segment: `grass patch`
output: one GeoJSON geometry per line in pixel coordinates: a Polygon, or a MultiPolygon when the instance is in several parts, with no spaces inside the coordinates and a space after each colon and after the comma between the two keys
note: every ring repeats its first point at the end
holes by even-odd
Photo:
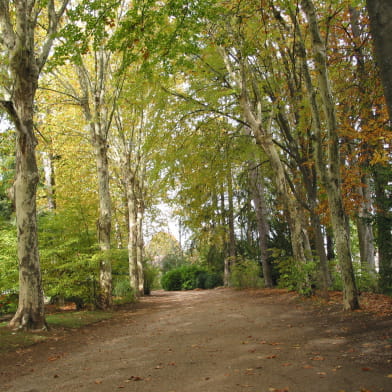
{"type": "Polygon", "coordinates": [[[51,314],[46,316],[46,319],[50,329],[46,332],[36,332],[14,331],[8,328],[7,322],[0,323],[0,353],[4,353],[10,351],[15,351],[19,349],[26,348],[39,342],[47,339],[56,333],[56,329],[62,328],[71,329],[76,329],[102,320],[109,319],[113,316],[113,312],[91,311],[69,312],[51,314]]]}
{"type": "Polygon", "coordinates": [[[46,318],[49,327],[79,328],[83,326],[87,325],[106,319],[110,319],[114,314],[110,312],[94,311],[82,311],[78,312],[73,312],[56,313],[49,315],[46,318]]]}
{"type": "Polygon", "coordinates": [[[2,353],[10,351],[14,351],[19,349],[28,347],[47,338],[48,334],[44,332],[40,334],[21,331],[13,331],[6,326],[6,323],[0,323],[0,353],[2,353]]]}

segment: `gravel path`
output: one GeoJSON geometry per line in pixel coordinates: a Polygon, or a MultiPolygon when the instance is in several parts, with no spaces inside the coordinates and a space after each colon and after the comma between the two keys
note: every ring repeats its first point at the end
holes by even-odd
{"type": "Polygon", "coordinates": [[[363,314],[346,315],[336,311],[321,311],[307,304],[303,304],[291,294],[267,291],[236,291],[228,289],[217,289],[208,291],[158,292],[141,300],[134,310],[121,311],[112,319],[73,332],[64,337],[37,345],[28,349],[0,357],[0,391],[21,392],[70,392],[83,391],[110,392],[122,390],[136,392],[284,392],[392,392],[391,319],[375,320],[363,314]]]}

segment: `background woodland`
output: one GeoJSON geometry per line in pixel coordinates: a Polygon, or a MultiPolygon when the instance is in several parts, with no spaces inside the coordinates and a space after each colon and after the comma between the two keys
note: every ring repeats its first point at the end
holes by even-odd
{"type": "Polygon", "coordinates": [[[161,282],[166,289],[207,288],[222,284],[240,287],[285,287],[309,296],[316,290],[326,297],[329,290],[342,290],[345,310],[359,308],[358,292],[365,291],[392,293],[392,209],[391,130],[385,91],[385,72],[376,58],[366,2],[359,0],[229,0],[183,0],[1,1],[0,24],[3,33],[0,39],[0,250],[0,312],[17,311],[10,325],[25,328],[45,328],[44,296],[59,302],[71,299],[79,305],[109,308],[116,302],[127,301],[149,292],[161,274],[167,278],[161,282]],[[165,209],[178,224],[178,233],[169,234],[165,209]]]}

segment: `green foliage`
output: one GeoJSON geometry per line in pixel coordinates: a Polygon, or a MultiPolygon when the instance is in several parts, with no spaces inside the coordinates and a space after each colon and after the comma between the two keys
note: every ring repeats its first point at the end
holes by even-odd
{"type": "MultiPolygon", "coordinates": [[[[313,292],[312,285],[316,281],[317,269],[317,264],[314,262],[309,262],[305,264],[296,263],[291,256],[280,255],[280,256],[273,259],[278,271],[278,287],[295,291],[303,295],[309,295],[313,292]]],[[[278,256],[281,252],[278,250],[274,250],[274,256],[278,256]]]]}
{"type": "Polygon", "coordinates": [[[222,284],[222,278],[219,274],[212,272],[208,272],[207,269],[199,265],[193,265],[185,265],[167,272],[162,276],[161,282],[163,289],[168,291],[185,290],[190,290],[198,288],[205,289],[210,289],[218,286],[222,284]]]}
{"type": "Polygon", "coordinates": [[[9,221],[11,218],[13,210],[12,203],[8,196],[8,190],[12,187],[15,174],[15,157],[13,152],[15,140],[15,136],[14,132],[6,130],[8,131],[0,131],[0,223],[2,220],[9,221]]]}
{"type": "Polygon", "coordinates": [[[187,262],[186,258],[182,255],[177,253],[172,253],[165,256],[162,261],[162,273],[165,273],[173,269],[175,269],[186,264],[187,262]]]}
{"type": "Polygon", "coordinates": [[[0,223],[4,228],[0,229],[0,250],[1,248],[0,257],[0,295],[3,293],[16,293],[18,290],[18,270],[16,232],[15,226],[0,221],[0,223]]]}
{"type": "Polygon", "coordinates": [[[95,304],[98,297],[98,280],[99,258],[94,236],[94,231],[88,229],[88,224],[77,212],[70,209],[62,213],[40,215],[39,220],[39,233],[41,264],[44,291],[46,296],[50,297],[71,299],[81,307],[86,304],[95,304]]]}
{"type": "Polygon", "coordinates": [[[221,274],[214,272],[208,272],[204,282],[204,288],[206,289],[210,289],[221,286],[223,285],[223,281],[222,274],[221,274]]]}
{"type": "Polygon", "coordinates": [[[236,263],[231,267],[230,282],[230,286],[241,289],[250,288],[256,288],[263,287],[263,281],[260,276],[262,271],[258,262],[254,260],[245,259],[241,259],[236,261],[236,263]]]}
{"type": "Polygon", "coordinates": [[[13,313],[17,310],[18,302],[18,295],[14,293],[10,294],[4,294],[0,295],[0,315],[6,314],[13,313]]]}
{"type": "Polygon", "coordinates": [[[136,298],[133,288],[130,285],[130,280],[129,275],[123,275],[113,274],[113,280],[112,282],[113,288],[114,304],[121,304],[133,302],[137,299],[136,298]]]}
{"type": "MultiPolygon", "coordinates": [[[[354,272],[357,288],[360,292],[372,292],[374,293],[379,292],[379,275],[375,271],[371,271],[367,268],[362,267],[359,261],[353,263],[354,272]]],[[[335,261],[331,267],[331,272],[333,284],[331,289],[342,291],[343,287],[342,277],[339,266],[336,261],[335,261]]]]}
{"type": "Polygon", "coordinates": [[[143,270],[144,282],[144,295],[148,295],[152,292],[150,291],[159,287],[159,283],[158,279],[160,274],[160,272],[159,268],[148,263],[145,263],[143,270]]]}
{"type": "Polygon", "coordinates": [[[182,274],[180,269],[174,269],[167,272],[162,276],[161,281],[162,288],[167,291],[178,291],[182,289],[182,274]]]}

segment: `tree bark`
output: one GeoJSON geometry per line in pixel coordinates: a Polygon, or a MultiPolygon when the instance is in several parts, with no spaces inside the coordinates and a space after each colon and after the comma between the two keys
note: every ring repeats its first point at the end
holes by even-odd
{"type": "Polygon", "coordinates": [[[19,299],[18,308],[10,323],[12,328],[35,329],[45,329],[46,327],[37,234],[36,203],[36,190],[39,178],[36,157],[36,146],[37,142],[34,133],[34,104],[39,75],[48,58],[58,24],[68,4],[68,0],[64,0],[57,11],[53,0],[47,1],[47,34],[40,43],[36,41],[35,32],[39,18],[39,14],[43,9],[34,6],[34,2],[16,2],[12,4],[5,0],[0,0],[0,48],[9,58],[9,68],[13,81],[11,99],[0,98],[0,103],[8,114],[16,129],[16,177],[14,185],[14,199],[16,212],[18,247],[19,277],[19,299]]]}
{"type": "Polygon", "coordinates": [[[109,309],[112,305],[112,271],[110,258],[108,254],[111,248],[111,201],[109,185],[109,169],[107,153],[107,140],[100,137],[100,135],[95,135],[94,145],[95,149],[98,180],[99,208],[98,231],[98,238],[100,249],[104,254],[100,262],[100,273],[99,277],[100,287],[100,293],[99,306],[103,309],[109,309]]]}
{"type": "MultiPolygon", "coordinates": [[[[373,207],[371,191],[371,179],[369,173],[369,159],[365,157],[364,163],[356,163],[361,169],[361,185],[357,187],[357,192],[360,196],[361,201],[358,210],[356,221],[360,251],[361,264],[364,269],[370,272],[375,272],[376,268],[375,261],[375,257],[374,238],[372,224],[372,213],[373,207]]],[[[365,67],[366,57],[363,53],[360,30],[359,11],[355,8],[349,6],[350,22],[353,36],[354,50],[357,66],[360,98],[365,111],[365,115],[361,117],[361,129],[368,127],[368,118],[372,116],[372,104],[370,98],[369,84],[367,80],[368,76],[365,67]]],[[[364,150],[368,147],[366,143],[363,148],[364,150]]]]}
{"type": "Polygon", "coordinates": [[[233,186],[232,171],[230,167],[227,173],[228,200],[228,212],[227,210],[228,218],[228,225],[229,239],[228,237],[229,242],[228,246],[229,252],[229,256],[231,261],[231,265],[235,265],[236,253],[236,243],[234,223],[234,201],[233,186]]]}
{"type": "Polygon", "coordinates": [[[327,192],[330,210],[331,221],[335,237],[337,254],[341,269],[343,284],[343,306],[345,310],[354,310],[359,308],[358,295],[354,275],[350,245],[349,221],[344,209],[341,191],[342,185],[340,170],[340,155],[336,113],[327,69],[325,45],[319,31],[317,18],[313,2],[309,0],[301,0],[301,6],[308,20],[316,71],[318,78],[319,88],[326,119],[328,132],[327,136],[328,145],[326,162],[324,162],[322,150],[321,125],[320,118],[315,100],[315,93],[308,80],[308,91],[311,102],[313,120],[317,121],[314,126],[315,136],[315,151],[317,168],[323,184],[327,192]]]}
{"type": "Polygon", "coordinates": [[[367,7],[370,18],[370,27],[373,38],[374,45],[377,62],[379,67],[386,100],[387,104],[390,121],[392,121],[392,42],[391,38],[392,34],[392,2],[389,0],[366,0],[367,7]]]}
{"type": "Polygon", "coordinates": [[[261,178],[259,170],[253,161],[249,166],[250,172],[249,174],[250,180],[251,193],[254,205],[256,215],[258,232],[259,234],[259,242],[263,275],[265,287],[269,288],[273,288],[272,271],[271,266],[269,262],[268,241],[269,226],[267,216],[267,210],[264,195],[264,190],[263,179],[261,178]]]}
{"type": "Polygon", "coordinates": [[[90,131],[90,138],[95,154],[98,181],[99,213],[97,225],[97,230],[98,242],[100,249],[103,254],[100,262],[99,277],[100,291],[98,305],[101,309],[109,309],[112,305],[112,274],[111,261],[108,254],[111,248],[111,220],[112,216],[111,205],[109,173],[108,154],[108,135],[111,122],[111,116],[109,113],[105,99],[106,89],[106,79],[107,77],[109,57],[103,49],[99,49],[96,54],[96,59],[93,72],[95,77],[91,77],[87,68],[83,63],[76,66],[76,70],[78,77],[82,96],[79,100],[90,131]]]}
{"type": "Polygon", "coordinates": [[[373,168],[375,181],[376,206],[377,212],[376,216],[377,236],[377,241],[379,257],[379,263],[380,285],[381,289],[389,293],[391,292],[392,288],[392,207],[392,199],[386,190],[389,186],[392,171],[390,167],[386,167],[378,164],[373,168]]]}
{"type": "Polygon", "coordinates": [[[140,282],[138,260],[138,250],[137,252],[138,244],[138,233],[137,210],[137,201],[136,201],[131,181],[129,181],[128,189],[127,194],[128,199],[129,221],[129,235],[128,244],[129,266],[129,270],[130,284],[134,291],[137,298],[140,294],[139,290],[140,282]]]}
{"type": "Polygon", "coordinates": [[[52,154],[46,152],[42,152],[42,161],[44,173],[44,179],[45,189],[47,201],[47,207],[49,211],[53,211],[56,209],[55,190],[55,182],[54,171],[53,158],[52,154]]]}

